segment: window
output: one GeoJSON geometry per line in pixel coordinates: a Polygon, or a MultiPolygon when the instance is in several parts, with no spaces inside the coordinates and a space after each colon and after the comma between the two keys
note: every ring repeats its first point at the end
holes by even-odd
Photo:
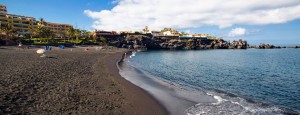
{"type": "Polygon", "coordinates": [[[23,24],[29,24],[29,22],[23,22],[23,24]]]}

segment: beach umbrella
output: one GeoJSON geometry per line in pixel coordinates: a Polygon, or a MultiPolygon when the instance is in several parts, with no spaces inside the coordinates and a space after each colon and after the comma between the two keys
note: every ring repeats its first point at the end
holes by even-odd
{"type": "Polygon", "coordinates": [[[47,51],[43,49],[42,49],[38,49],[36,52],[39,54],[43,54],[47,51]]]}

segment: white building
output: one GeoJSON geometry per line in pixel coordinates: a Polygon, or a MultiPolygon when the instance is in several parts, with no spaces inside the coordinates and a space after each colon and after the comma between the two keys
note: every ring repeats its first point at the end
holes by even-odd
{"type": "Polygon", "coordinates": [[[173,35],[171,31],[166,31],[162,33],[164,34],[162,35],[167,36],[172,36],[173,35]]]}

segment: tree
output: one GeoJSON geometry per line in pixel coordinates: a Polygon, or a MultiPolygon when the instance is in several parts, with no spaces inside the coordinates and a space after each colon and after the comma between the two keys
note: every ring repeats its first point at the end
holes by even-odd
{"type": "Polygon", "coordinates": [[[81,35],[81,30],[79,29],[75,29],[74,31],[74,35],[76,38],[76,42],[78,42],[78,40],[81,35]]]}
{"type": "Polygon", "coordinates": [[[0,39],[2,39],[2,35],[3,29],[2,31],[1,20],[0,23],[0,39]]]}
{"type": "Polygon", "coordinates": [[[88,31],[84,30],[81,30],[81,37],[85,38],[84,39],[88,38],[88,31]]]}
{"type": "Polygon", "coordinates": [[[148,33],[149,31],[148,26],[145,26],[145,28],[143,30],[144,33],[148,33]]]}
{"type": "Polygon", "coordinates": [[[163,28],[165,29],[161,30],[161,32],[172,31],[172,28],[163,28]]]}
{"type": "Polygon", "coordinates": [[[66,42],[66,38],[68,35],[67,29],[66,31],[64,31],[63,30],[62,35],[64,39],[64,44],[66,42]]]}
{"type": "Polygon", "coordinates": [[[33,37],[34,36],[38,35],[38,34],[35,28],[32,28],[28,31],[30,35],[30,41],[33,37]]]}
{"type": "Polygon", "coordinates": [[[39,23],[38,23],[37,27],[33,30],[36,32],[40,39],[40,43],[42,43],[42,38],[44,35],[44,29],[45,29],[44,25],[43,25],[39,23]]]}
{"type": "Polygon", "coordinates": [[[43,30],[42,28],[42,33],[47,39],[47,43],[49,43],[49,37],[52,37],[54,33],[53,31],[52,31],[48,28],[44,28],[43,30]]]}
{"type": "Polygon", "coordinates": [[[96,32],[94,31],[92,32],[90,32],[90,36],[91,36],[95,44],[96,42],[96,32]]]}
{"type": "Polygon", "coordinates": [[[6,40],[11,39],[11,35],[17,32],[13,27],[13,25],[9,23],[7,24],[5,24],[1,26],[1,28],[2,34],[3,32],[6,36],[6,40]]]}
{"type": "Polygon", "coordinates": [[[46,23],[46,21],[42,18],[41,17],[38,23],[42,25],[45,25],[46,23]]]}
{"type": "Polygon", "coordinates": [[[41,17],[37,24],[37,27],[32,31],[35,33],[39,36],[40,40],[40,43],[42,43],[42,39],[44,38],[41,38],[45,36],[45,32],[46,26],[45,27],[46,21],[42,18],[41,17]]]}
{"type": "Polygon", "coordinates": [[[71,27],[67,30],[68,40],[69,42],[71,37],[72,41],[74,36],[75,31],[73,27],[71,27]]]}
{"type": "Polygon", "coordinates": [[[91,32],[90,32],[86,30],[81,30],[81,38],[82,36],[85,40],[89,40],[91,35],[91,32]]]}
{"type": "Polygon", "coordinates": [[[208,39],[215,39],[217,37],[211,36],[207,36],[208,39]]]}
{"type": "Polygon", "coordinates": [[[100,36],[99,39],[103,44],[107,44],[108,43],[107,39],[102,36],[100,36]]]}

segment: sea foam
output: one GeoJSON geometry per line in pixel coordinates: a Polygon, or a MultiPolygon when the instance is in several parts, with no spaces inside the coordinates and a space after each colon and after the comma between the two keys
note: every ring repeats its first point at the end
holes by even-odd
{"type": "Polygon", "coordinates": [[[248,102],[247,100],[240,97],[231,97],[225,94],[212,92],[208,92],[207,95],[211,96],[218,101],[215,103],[199,103],[194,106],[191,107],[186,110],[186,114],[189,115],[204,115],[202,114],[209,115],[213,115],[218,114],[227,115],[238,114],[242,115],[265,114],[269,115],[270,114],[274,115],[275,114],[283,114],[287,112],[282,109],[274,106],[266,105],[267,104],[248,102]]]}

